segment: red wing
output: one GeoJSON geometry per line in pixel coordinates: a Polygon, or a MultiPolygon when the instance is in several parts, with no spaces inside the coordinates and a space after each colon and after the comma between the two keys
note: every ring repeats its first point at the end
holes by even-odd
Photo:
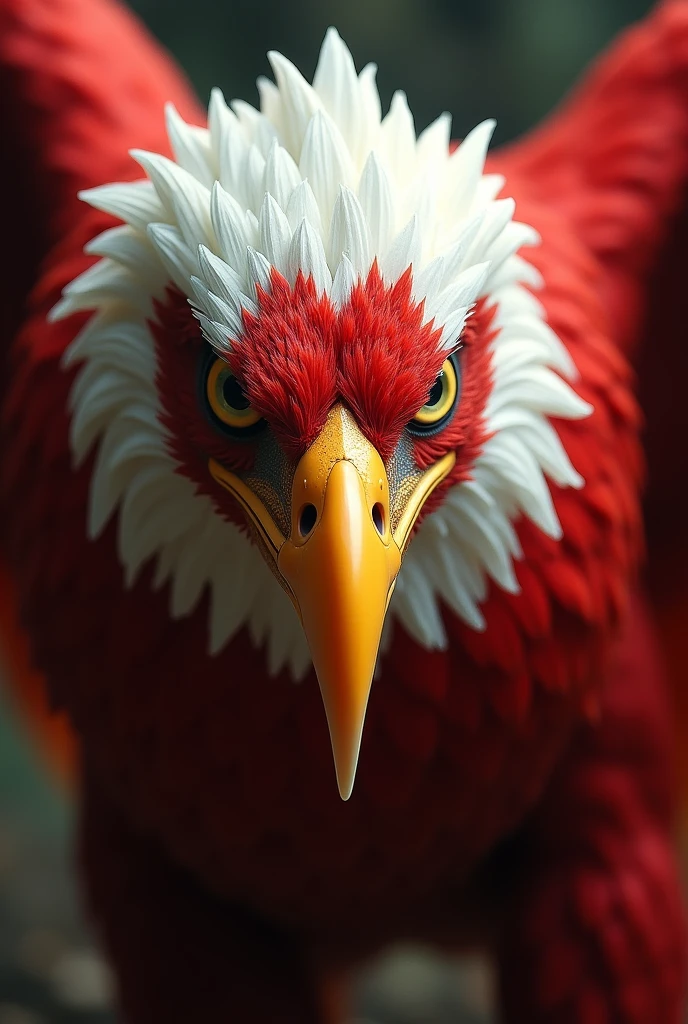
{"type": "MultiPolygon", "coordinates": [[[[69,485],[67,419],[58,404],[65,404],[70,377],[59,369],[59,357],[83,319],[48,326],[44,317],[62,287],[91,261],[81,253],[84,242],[108,225],[108,216],[96,213],[76,198],[78,189],[142,176],[127,152],[135,146],[167,152],[163,107],[171,99],[185,118],[198,122],[201,116],[188,87],[169,59],[122,7],[104,0],[0,0],[0,136],[2,140],[3,243],[5,250],[0,286],[0,538],[1,559],[11,563],[11,536],[39,497],[36,481],[49,491],[50,472],[60,461],[64,466],[62,486],[69,485]]],[[[70,756],[69,741],[61,723],[50,725],[36,674],[30,671],[26,645],[20,633],[10,592],[16,589],[24,615],[35,595],[25,561],[11,584],[0,575],[0,640],[17,689],[41,735],[63,766],[70,756]]],[[[85,530],[82,550],[71,553],[86,558],[85,530]]]]}
{"type": "Polygon", "coordinates": [[[646,511],[649,552],[648,578],[671,660],[677,693],[688,724],[688,522],[688,404],[686,392],[688,377],[688,291],[686,287],[688,219],[688,4],[683,0],[662,3],[649,18],[626,33],[598,63],[564,106],[527,138],[499,153],[500,170],[547,204],[559,208],[574,224],[578,237],[597,255],[604,269],[605,302],[619,347],[629,354],[638,372],[640,397],[647,420],[646,445],[649,466],[646,511]]]}

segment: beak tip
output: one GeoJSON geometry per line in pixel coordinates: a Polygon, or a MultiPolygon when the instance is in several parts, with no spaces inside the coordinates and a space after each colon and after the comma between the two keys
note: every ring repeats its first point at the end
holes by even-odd
{"type": "Polygon", "coordinates": [[[352,794],[354,783],[354,779],[353,777],[349,780],[343,780],[337,779],[337,783],[341,800],[344,802],[348,802],[352,794]]]}
{"type": "Polygon", "coordinates": [[[326,706],[336,777],[339,794],[343,802],[347,802],[351,797],[354,787],[357,773],[367,699],[366,693],[366,701],[357,711],[355,726],[346,730],[342,730],[340,721],[330,719],[329,711],[326,706]]]}
{"type": "MultiPolygon", "coordinates": [[[[332,745],[336,778],[339,794],[343,802],[347,802],[351,797],[354,787],[357,772],[358,756],[360,745],[360,731],[355,751],[347,750],[342,752],[342,745],[333,743],[332,745]]],[[[361,732],[363,723],[361,721],[361,732]]]]}

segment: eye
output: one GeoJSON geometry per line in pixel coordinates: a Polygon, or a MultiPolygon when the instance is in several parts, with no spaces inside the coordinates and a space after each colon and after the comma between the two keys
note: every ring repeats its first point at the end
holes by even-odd
{"type": "Polygon", "coordinates": [[[456,405],[459,395],[459,373],[455,355],[445,361],[430,391],[427,402],[418,412],[409,425],[409,429],[415,433],[424,433],[433,432],[441,428],[448,420],[456,405]]]}
{"type": "Polygon", "coordinates": [[[213,414],[225,425],[237,431],[242,431],[255,426],[261,421],[261,416],[249,403],[239,382],[226,362],[220,358],[216,358],[210,365],[207,373],[205,389],[208,403],[213,414]]]}

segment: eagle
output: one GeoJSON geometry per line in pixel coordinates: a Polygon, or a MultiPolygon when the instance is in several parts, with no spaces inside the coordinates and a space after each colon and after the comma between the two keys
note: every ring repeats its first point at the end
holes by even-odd
{"type": "Polygon", "coordinates": [[[667,2],[612,49],[577,96],[529,139],[488,156],[494,121],[483,121],[456,145],[446,113],[418,135],[403,91],[383,115],[373,64],[359,70],[335,28],[327,30],[312,84],[280,53],[269,54],[274,80],[258,79],[259,107],[212,93],[206,119],[173,66],[123,10],[102,0],[1,0],[0,62],[13,106],[6,189],[15,189],[7,224],[18,255],[4,282],[8,326],[0,394],[2,559],[33,663],[74,736],[81,805],[80,854],[87,896],[116,973],[121,1009],[129,1024],[172,1024],[204,1019],[312,1024],[330,1019],[322,982],[398,938],[489,946],[498,958],[502,1012],[508,1024],[680,1024],[685,977],[685,930],[672,835],[671,742],[667,690],[640,568],[643,554],[641,419],[633,370],[644,329],[671,361],[670,303],[651,304],[652,288],[661,287],[687,177],[688,7],[667,2]]]}

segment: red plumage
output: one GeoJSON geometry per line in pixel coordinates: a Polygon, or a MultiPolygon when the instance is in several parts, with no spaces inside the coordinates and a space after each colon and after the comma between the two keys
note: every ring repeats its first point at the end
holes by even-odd
{"type": "Polygon", "coordinates": [[[446,356],[439,348],[439,332],[432,323],[422,325],[422,306],[413,302],[411,295],[411,275],[409,270],[389,288],[384,286],[375,263],[366,282],[355,287],[340,317],[339,390],[344,400],[353,411],[363,431],[386,461],[393,453],[403,429],[427,399],[429,392],[446,356]]]}
{"type": "Polygon", "coordinates": [[[293,458],[299,458],[319,434],[337,394],[336,313],[327,297],[318,297],[312,279],[307,280],[299,273],[293,292],[284,278],[273,269],[271,295],[261,290],[259,298],[260,316],[244,313],[245,335],[229,360],[253,405],[268,417],[285,451],[293,458]]]}
{"type": "MultiPolygon", "coordinates": [[[[647,608],[637,593],[641,541],[639,416],[627,357],[640,352],[644,393],[651,394],[653,369],[674,359],[684,298],[673,282],[672,224],[680,209],[688,156],[688,6],[668,2],[616,47],[569,106],[528,141],[492,158],[518,201],[519,217],[538,228],[544,242],[530,257],[543,276],[545,314],[581,372],[576,391],[595,408],[588,419],[555,423],[563,445],[586,482],[581,491],[551,487],[563,537],[553,541],[524,519],[516,524],[524,558],[516,564],[519,595],[492,586],[482,608],[487,628],[477,633],[444,608],[448,650],[423,650],[397,625],[372,690],[356,788],[346,805],[336,797],[326,723],[314,674],[295,687],[284,672],[272,678],[245,629],[214,659],[207,655],[207,594],[192,615],[172,623],[167,592],[152,588],[152,565],[125,591],[114,522],[92,543],[86,539],[86,506],[92,460],[75,470],[69,457],[69,393],[73,377],[59,362],[84,318],[47,325],[45,318],[64,286],[89,264],[81,246],[112,221],[77,204],[77,188],[138,175],[126,152],[133,144],[165,151],[161,107],[169,98],[192,117],[196,108],[176,74],[128,16],[102,1],[3,0],[0,9],[2,85],[24,116],[4,126],[18,202],[7,209],[18,257],[0,284],[9,346],[2,373],[2,540],[24,626],[54,704],[67,710],[78,735],[83,782],[82,855],[90,899],[118,974],[122,1007],[132,1024],[210,1019],[320,1021],[313,978],[399,937],[488,942],[499,956],[506,1021],[677,1024],[681,1016],[685,952],[680,892],[671,847],[670,732],[661,670],[647,608]]],[[[388,291],[373,272],[337,317],[301,278],[290,296],[278,280],[233,356],[231,365],[292,456],[302,452],[318,432],[334,397],[342,394],[381,453],[391,451],[403,424],[425,399],[442,360],[403,279],[388,291]],[[401,400],[380,387],[390,373],[409,379],[401,400]],[[298,332],[300,379],[287,342],[298,332]],[[403,343],[394,348],[382,328],[391,324],[403,343]],[[299,416],[288,415],[289,394],[297,395],[299,416]],[[261,363],[268,341],[278,356],[261,363]]],[[[155,313],[164,411],[183,470],[233,515],[198,455],[213,445],[192,412],[197,354],[191,317],[171,292],[155,313]]],[[[459,475],[485,441],[482,417],[491,375],[486,353],[493,323],[480,307],[465,340],[464,381],[468,402],[455,423],[459,475]]],[[[650,433],[650,475],[668,490],[650,492],[650,552],[683,552],[667,494],[685,478],[683,450],[671,447],[672,473],[661,472],[664,438],[650,433]]],[[[239,467],[230,442],[223,442],[222,459],[239,467]]],[[[684,593],[675,563],[671,573],[679,602],[684,593]]],[[[438,455],[420,442],[420,459],[438,455]]]]}

